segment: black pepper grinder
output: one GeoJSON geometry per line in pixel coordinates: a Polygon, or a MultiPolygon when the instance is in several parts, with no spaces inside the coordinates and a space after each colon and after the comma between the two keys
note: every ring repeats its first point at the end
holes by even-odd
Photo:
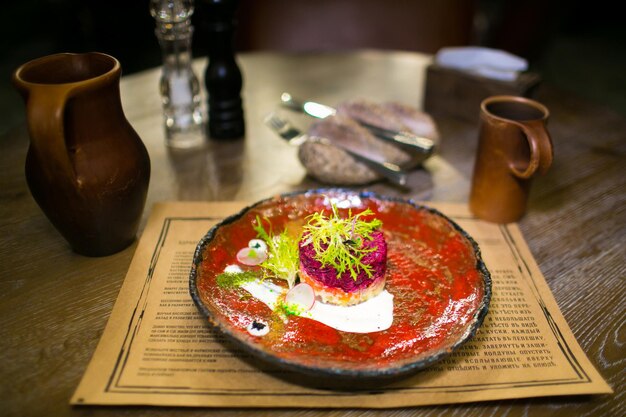
{"type": "Polygon", "coordinates": [[[242,80],[241,72],[235,60],[233,44],[234,32],[236,24],[235,15],[239,0],[204,0],[206,5],[207,23],[207,28],[209,35],[209,60],[205,74],[205,82],[208,95],[208,106],[209,120],[208,124],[209,136],[214,139],[234,139],[244,137],[245,127],[241,96],[242,80]]]}

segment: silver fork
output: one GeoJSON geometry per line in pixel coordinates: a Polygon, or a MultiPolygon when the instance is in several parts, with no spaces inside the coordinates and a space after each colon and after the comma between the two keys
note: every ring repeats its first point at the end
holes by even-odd
{"type": "Polygon", "coordinates": [[[376,172],[383,176],[393,183],[398,185],[405,186],[407,181],[407,173],[401,169],[398,165],[392,163],[375,161],[365,156],[355,152],[337,143],[335,143],[326,138],[307,135],[295,127],[289,122],[281,118],[275,113],[271,113],[265,119],[265,124],[278,134],[281,137],[293,145],[300,145],[306,141],[312,141],[338,147],[358,161],[366,165],[376,172]]]}

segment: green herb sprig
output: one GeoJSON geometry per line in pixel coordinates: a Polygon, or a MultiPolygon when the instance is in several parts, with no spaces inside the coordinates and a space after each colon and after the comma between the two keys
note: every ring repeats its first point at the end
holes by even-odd
{"type": "Polygon", "coordinates": [[[294,286],[299,268],[299,252],[298,243],[299,239],[294,239],[288,235],[286,229],[279,235],[272,235],[271,224],[268,219],[264,219],[269,225],[269,233],[265,230],[261,218],[257,215],[254,227],[258,237],[266,242],[268,249],[268,257],[264,262],[260,264],[263,270],[264,278],[273,277],[286,280],[290,289],[294,286]]]}
{"type": "Polygon", "coordinates": [[[375,250],[375,248],[363,249],[362,247],[364,240],[372,240],[372,232],[383,225],[381,220],[375,219],[368,221],[362,218],[374,215],[373,211],[369,208],[355,215],[349,209],[348,218],[340,218],[336,205],[331,204],[332,212],[330,216],[326,216],[323,212],[314,213],[307,218],[308,222],[304,227],[305,245],[312,244],[316,254],[315,259],[321,263],[323,267],[332,266],[340,277],[345,271],[349,271],[351,278],[356,280],[360,271],[364,271],[371,279],[373,273],[370,265],[363,264],[362,260],[365,255],[375,250]]]}
{"type": "Polygon", "coordinates": [[[224,272],[216,276],[216,281],[217,285],[221,288],[227,289],[231,289],[240,287],[249,282],[253,281],[259,277],[254,272],[248,271],[243,271],[241,272],[224,272]]]}

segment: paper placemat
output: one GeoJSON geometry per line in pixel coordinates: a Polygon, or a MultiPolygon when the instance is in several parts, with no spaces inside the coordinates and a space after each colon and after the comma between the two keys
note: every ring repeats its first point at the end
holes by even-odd
{"type": "Polygon", "coordinates": [[[497,225],[478,220],[470,215],[465,205],[427,203],[453,219],[478,242],[485,262],[492,275],[493,295],[489,312],[482,327],[473,339],[450,356],[435,365],[408,378],[375,388],[344,390],[317,388],[291,382],[279,372],[264,372],[249,362],[246,353],[230,348],[227,341],[210,328],[195,306],[189,294],[189,270],[197,243],[214,224],[245,207],[242,202],[212,203],[158,203],[153,209],[102,337],[82,380],[71,400],[71,404],[237,407],[355,407],[380,408],[466,402],[540,396],[612,393],[611,389],[594,368],[574,338],[516,224],[497,225]]]}

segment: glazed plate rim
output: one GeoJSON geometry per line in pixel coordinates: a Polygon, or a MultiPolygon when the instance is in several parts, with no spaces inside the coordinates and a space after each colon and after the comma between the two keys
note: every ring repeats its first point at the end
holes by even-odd
{"type": "Polygon", "coordinates": [[[191,296],[196,306],[214,329],[224,335],[238,347],[268,363],[284,369],[316,377],[335,377],[347,379],[372,379],[389,378],[407,375],[428,367],[447,356],[473,337],[482,324],[488,311],[492,292],[492,285],[491,276],[482,258],[480,248],[474,239],[454,221],[436,209],[417,203],[413,200],[381,195],[370,191],[359,191],[337,188],[325,188],[285,193],[260,200],[243,208],[235,214],[228,216],[210,228],[199,242],[194,253],[189,279],[189,288],[191,296]],[[453,344],[447,348],[435,350],[431,355],[421,358],[413,362],[405,363],[399,366],[387,366],[377,369],[358,369],[306,366],[299,362],[285,359],[261,349],[243,340],[228,328],[212,318],[213,314],[203,302],[197,287],[198,267],[202,261],[202,255],[206,246],[211,242],[219,228],[237,221],[248,211],[268,202],[299,196],[318,195],[325,194],[353,195],[363,199],[372,199],[382,201],[409,205],[418,210],[424,210],[441,217],[451,224],[453,228],[469,241],[476,257],[476,269],[483,278],[484,286],[483,297],[481,302],[462,336],[453,344]]]}

